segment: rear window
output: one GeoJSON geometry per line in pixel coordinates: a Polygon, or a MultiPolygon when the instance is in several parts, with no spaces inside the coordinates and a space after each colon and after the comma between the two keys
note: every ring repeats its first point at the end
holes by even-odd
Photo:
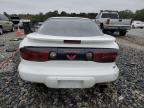
{"type": "Polygon", "coordinates": [[[118,14],[114,13],[103,13],[101,17],[104,18],[117,19],[118,19],[118,14]]]}
{"type": "Polygon", "coordinates": [[[95,23],[95,22],[92,21],[88,19],[74,18],[51,18],[53,19],[48,19],[40,28],[38,31],[38,33],[47,35],[60,36],[82,36],[80,37],[87,36],[98,36],[103,35],[101,31],[100,31],[98,27],[95,23]]]}

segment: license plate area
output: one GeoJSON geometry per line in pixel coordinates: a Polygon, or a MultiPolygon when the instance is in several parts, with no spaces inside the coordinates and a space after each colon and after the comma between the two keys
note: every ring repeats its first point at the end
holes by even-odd
{"type": "Polygon", "coordinates": [[[71,88],[78,88],[82,86],[83,82],[82,80],[59,80],[58,82],[58,86],[61,88],[66,88],[64,87],[71,88]]]}

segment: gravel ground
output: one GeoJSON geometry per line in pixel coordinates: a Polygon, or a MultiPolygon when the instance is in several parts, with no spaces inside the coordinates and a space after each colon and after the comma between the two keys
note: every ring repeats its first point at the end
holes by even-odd
{"type": "Polygon", "coordinates": [[[144,38],[144,28],[142,29],[132,29],[128,31],[127,35],[131,36],[142,37],[144,38]]]}
{"type": "MultiPolygon", "coordinates": [[[[24,107],[37,108],[51,108],[49,107],[56,108],[99,108],[143,108],[144,106],[144,64],[144,57],[143,59],[144,51],[143,49],[144,47],[142,44],[136,44],[139,40],[139,38],[136,40],[137,42],[133,44],[131,40],[131,37],[117,37],[117,42],[119,43],[120,47],[120,51],[119,56],[117,60],[117,64],[120,69],[120,73],[119,78],[115,81],[108,84],[107,87],[100,85],[95,85],[94,87],[87,89],[54,89],[48,88],[45,86],[41,84],[36,84],[24,81],[19,77],[17,70],[18,65],[20,61],[18,52],[16,55],[14,59],[10,61],[10,63],[3,69],[1,69],[0,74],[0,108],[15,107],[19,107],[26,108],[24,107]]],[[[10,55],[5,52],[5,48],[6,49],[13,47],[13,46],[17,48],[20,41],[18,42],[14,42],[10,43],[9,39],[14,38],[15,38],[14,34],[12,33],[7,33],[6,35],[2,36],[0,36],[0,40],[4,40],[6,38],[4,42],[6,46],[2,47],[0,47],[1,51],[0,55],[1,55],[2,53],[3,57],[0,56],[1,59],[3,58],[4,59],[10,55]]]]}

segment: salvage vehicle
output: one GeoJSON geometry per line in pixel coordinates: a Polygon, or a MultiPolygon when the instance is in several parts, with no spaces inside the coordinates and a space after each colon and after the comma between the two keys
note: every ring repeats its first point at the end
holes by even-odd
{"type": "Polygon", "coordinates": [[[19,24],[18,22],[18,27],[22,29],[23,29],[23,23],[26,22],[31,22],[31,20],[27,19],[20,19],[19,24]]]}
{"type": "Polygon", "coordinates": [[[19,47],[21,59],[18,69],[20,76],[23,80],[39,83],[44,83],[47,87],[54,88],[89,88],[93,86],[97,83],[104,83],[113,81],[117,79],[119,72],[119,70],[115,62],[118,55],[119,46],[116,42],[114,37],[104,34],[101,31],[95,22],[91,21],[90,19],[78,17],[54,17],[47,19],[37,32],[33,33],[27,35],[21,43],[19,47]]]}
{"type": "Polygon", "coordinates": [[[6,15],[0,14],[0,35],[4,34],[2,33],[9,30],[13,32],[14,31],[14,27],[12,22],[7,18],[9,17],[4,16],[6,15]]]}
{"type": "Polygon", "coordinates": [[[96,22],[102,30],[104,33],[111,32],[111,33],[118,32],[119,32],[120,36],[125,36],[127,32],[127,29],[128,31],[131,27],[132,20],[130,19],[120,19],[118,12],[114,11],[104,10],[106,11],[101,11],[96,17],[96,22]]]}
{"type": "Polygon", "coordinates": [[[20,21],[20,18],[18,16],[14,15],[12,17],[11,15],[11,20],[13,23],[15,28],[17,28],[20,21]]]}
{"type": "Polygon", "coordinates": [[[133,21],[131,27],[134,28],[139,28],[143,29],[144,27],[144,22],[140,21],[133,21]]]}

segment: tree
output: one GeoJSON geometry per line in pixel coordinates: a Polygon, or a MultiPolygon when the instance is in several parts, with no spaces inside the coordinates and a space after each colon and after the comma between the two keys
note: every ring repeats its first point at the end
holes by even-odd
{"type": "Polygon", "coordinates": [[[130,10],[123,10],[125,11],[121,11],[119,12],[120,18],[124,18],[128,19],[129,18],[133,18],[134,17],[134,13],[130,10]]]}
{"type": "Polygon", "coordinates": [[[9,18],[11,17],[6,13],[8,12],[3,12],[3,14],[9,18]]]}

